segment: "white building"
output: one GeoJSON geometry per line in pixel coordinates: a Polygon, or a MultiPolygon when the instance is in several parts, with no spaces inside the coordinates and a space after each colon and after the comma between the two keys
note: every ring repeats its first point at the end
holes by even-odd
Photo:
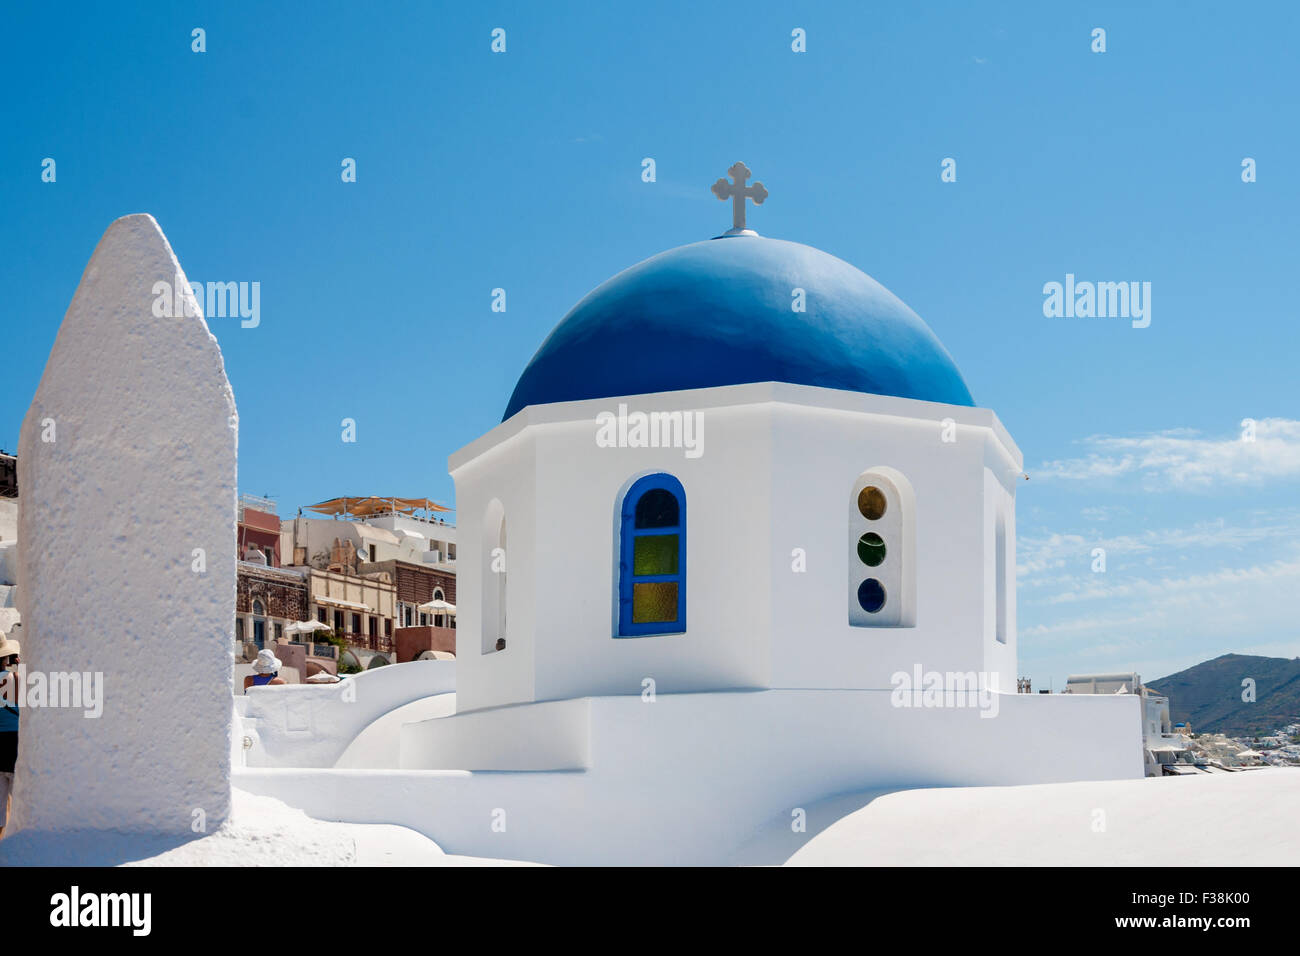
{"type": "Polygon", "coordinates": [[[882,286],[844,261],[805,245],[759,237],[739,223],[726,236],[669,250],[618,274],[585,297],[549,335],[520,378],[500,424],[450,458],[458,506],[458,621],[454,711],[393,711],[364,730],[337,766],[390,769],[363,777],[294,770],[295,737],[252,695],[260,736],[238,785],[332,818],[354,801],[375,818],[414,826],[451,852],[565,863],[771,862],[786,859],[806,838],[884,790],[923,786],[999,785],[1142,777],[1141,706],[1133,695],[1017,695],[1014,508],[1022,455],[993,411],[976,407],[954,361],[922,320],[882,286]],[[382,725],[398,767],[374,762],[382,725]]]}
{"type": "Polygon", "coordinates": [[[451,524],[399,514],[386,514],[351,520],[343,520],[305,516],[283,519],[281,527],[281,549],[285,561],[324,567],[332,563],[332,551],[336,543],[350,545],[359,561],[371,563],[390,560],[402,560],[454,573],[456,568],[456,527],[451,524]]]}
{"type": "MultiPolygon", "coordinates": [[[[607,694],[637,693],[648,675],[666,692],[774,688],[889,688],[891,675],[917,664],[991,675],[1000,689],[1015,689],[1014,487],[1020,472],[1018,451],[994,415],[983,409],[796,383],[759,382],[531,406],[452,458],[464,529],[460,578],[461,641],[477,632],[479,648],[459,650],[459,709],[607,694]],[[703,453],[695,459],[674,448],[606,448],[597,443],[598,417],[622,405],[637,413],[693,416],[702,423],[703,453]],[[659,498],[677,515],[663,536],[643,534],[636,516],[659,498]],[[671,621],[650,621],[654,592],[667,592],[671,621]],[[506,549],[506,574],[492,572],[495,548],[506,549]],[[550,557],[546,542],[566,541],[563,563],[550,557]],[[637,575],[660,559],[671,575],[637,575]],[[859,505],[883,503],[881,516],[868,519],[859,505]],[[492,650],[503,636],[509,643],[501,655],[492,650]]],[[[768,240],[736,239],[718,246],[768,240]]]]}
{"type": "Polygon", "coordinates": [[[951,357],[920,318],[875,281],[839,259],[806,246],[745,233],[672,249],[625,271],[587,296],[552,333],[520,378],[502,424],[451,458],[462,527],[461,641],[478,634],[479,654],[459,653],[459,709],[607,694],[637,693],[647,675],[665,692],[781,688],[889,688],[891,675],[916,665],[991,675],[1001,690],[1015,689],[1014,493],[1022,472],[1020,452],[993,412],[976,407],[951,357]],[[651,535],[636,510],[661,499],[677,517],[666,535],[651,535]],[[509,535],[507,574],[492,573],[492,553],[509,535]],[[630,563],[662,561],[668,574],[642,576],[630,563]],[[671,608],[670,621],[651,609],[660,594],[671,608]],[[556,540],[566,541],[563,563],[546,553],[556,540]],[[492,653],[500,636],[508,638],[505,654],[492,653]]]}
{"type": "Polygon", "coordinates": [[[1063,693],[1101,695],[1131,694],[1140,698],[1142,702],[1141,717],[1145,773],[1149,776],[1160,776],[1165,765],[1176,763],[1180,754],[1189,750],[1188,730],[1185,725],[1174,726],[1171,721],[1169,697],[1155,693],[1144,685],[1136,672],[1070,675],[1063,693]]]}
{"type": "MultiPolygon", "coordinates": [[[[388,531],[398,538],[399,545],[412,556],[401,560],[409,560],[452,573],[456,570],[457,545],[455,525],[444,521],[404,514],[388,513],[366,518],[363,523],[371,527],[388,531]]],[[[371,560],[388,560],[383,557],[377,557],[371,560]]]]}

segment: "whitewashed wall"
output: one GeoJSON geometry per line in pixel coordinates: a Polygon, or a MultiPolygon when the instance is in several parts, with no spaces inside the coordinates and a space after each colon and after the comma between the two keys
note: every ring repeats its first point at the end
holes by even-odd
{"type": "MultiPolygon", "coordinates": [[[[887,691],[786,691],[662,695],[652,704],[630,696],[591,699],[588,751],[553,755],[590,768],[557,772],[481,773],[462,770],[337,770],[249,769],[236,772],[237,787],[273,796],[324,819],[412,826],[454,853],[568,864],[675,864],[780,863],[823,828],[866,801],[827,803],[836,795],[941,786],[990,786],[1142,777],[1140,700],[1135,696],[1000,695],[996,718],[959,708],[905,709],[894,707],[887,691]],[[795,809],[808,812],[806,832],[791,829],[795,809]],[[766,844],[755,856],[754,842],[766,844]]],[[[547,715],[550,703],[438,719],[404,728],[404,748],[429,727],[424,747],[459,747],[458,761],[488,766],[524,756],[518,727],[533,715],[565,727],[565,739],[577,739],[570,725],[574,702],[547,715]],[[464,722],[461,742],[446,741],[449,723],[464,722]]]]}
{"type": "Polygon", "coordinates": [[[244,697],[236,698],[237,718],[235,737],[249,736],[254,746],[243,752],[242,762],[249,767],[293,766],[298,767],[331,767],[370,723],[405,704],[431,696],[452,693],[455,689],[456,661],[427,660],[384,666],[350,676],[336,684],[303,684],[250,688],[244,697]]]}
{"type": "MultiPolygon", "coordinates": [[[[459,536],[457,571],[457,707],[464,710],[535,699],[534,645],[535,577],[528,572],[529,556],[540,550],[536,533],[536,450],[532,435],[513,435],[455,473],[459,536]],[[503,507],[508,530],[507,577],[507,650],[484,653],[482,645],[483,588],[497,585],[488,569],[496,531],[483,525],[494,500],[503,507]]],[[[561,561],[570,542],[563,540],[546,549],[547,559],[561,561]]]]}
{"type": "Polygon", "coordinates": [[[21,432],[18,460],[22,505],[19,516],[19,597],[28,672],[101,674],[104,697],[102,717],[86,720],[78,707],[31,707],[23,714],[14,792],[14,829],[32,831],[113,830],[192,835],[197,822],[214,829],[230,812],[230,713],[235,585],[235,500],[237,417],[219,346],[196,309],[178,260],[152,216],[132,215],[114,221],[96,247],[61,326],[21,432]],[[181,303],[176,316],[154,314],[161,288],[176,290],[181,303]]]}
{"type": "Polygon", "coordinates": [[[1012,473],[1019,470],[1020,454],[990,411],[799,386],[767,383],[627,398],[629,411],[701,410],[705,424],[702,456],[689,459],[681,449],[600,448],[595,441],[598,413],[617,410],[619,400],[575,402],[527,409],[452,457],[462,533],[459,596],[460,709],[598,694],[640,694],[647,677],[661,693],[731,688],[796,687],[889,687],[891,674],[920,663],[928,669],[994,670],[1015,684],[1014,638],[994,649],[986,646],[992,605],[993,509],[1014,510],[1012,473]],[[616,639],[618,512],[623,492],[637,476],[664,471],[681,480],[687,497],[687,634],[616,639]],[[845,546],[847,510],[854,482],[864,470],[878,465],[898,470],[914,490],[916,627],[850,627],[846,610],[846,581],[853,556],[845,546]],[[506,652],[483,655],[478,641],[483,567],[482,517],[493,499],[504,503],[509,531],[509,638],[506,652]],[[940,441],[944,418],[954,419],[956,442],[940,441]],[[806,552],[807,571],[791,570],[795,547],[806,552]]]}

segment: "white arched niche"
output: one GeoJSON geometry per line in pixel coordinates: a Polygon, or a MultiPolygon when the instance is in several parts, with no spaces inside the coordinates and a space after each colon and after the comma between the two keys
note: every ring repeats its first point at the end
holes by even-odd
{"type": "Polygon", "coordinates": [[[858,627],[913,627],[916,622],[915,496],[910,483],[901,472],[889,466],[876,466],[863,471],[854,482],[848,504],[847,536],[848,566],[847,607],[849,624],[858,627]]]}

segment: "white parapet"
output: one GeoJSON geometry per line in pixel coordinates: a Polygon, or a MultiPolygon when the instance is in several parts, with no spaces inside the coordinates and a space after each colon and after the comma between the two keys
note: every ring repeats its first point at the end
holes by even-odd
{"type": "Polygon", "coordinates": [[[917,788],[1009,786],[1088,780],[1138,780],[1144,775],[1137,696],[997,694],[926,707],[924,697],[905,707],[891,691],[806,689],[588,698],[499,707],[408,723],[401,728],[400,769],[293,769],[290,763],[238,771],[239,788],[278,798],[315,816],[334,820],[395,822],[422,832],[451,853],[576,865],[780,863],[792,856],[809,838],[882,792],[917,788]]]}

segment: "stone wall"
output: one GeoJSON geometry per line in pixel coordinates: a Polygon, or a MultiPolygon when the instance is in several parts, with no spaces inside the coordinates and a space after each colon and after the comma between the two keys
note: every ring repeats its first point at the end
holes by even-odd
{"type": "Polygon", "coordinates": [[[272,618],[282,618],[294,621],[304,621],[310,618],[307,583],[304,579],[296,575],[291,576],[268,568],[261,568],[241,562],[238,569],[236,604],[236,614],[252,614],[252,600],[261,600],[265,607],[265,616],[272,618]]]}

